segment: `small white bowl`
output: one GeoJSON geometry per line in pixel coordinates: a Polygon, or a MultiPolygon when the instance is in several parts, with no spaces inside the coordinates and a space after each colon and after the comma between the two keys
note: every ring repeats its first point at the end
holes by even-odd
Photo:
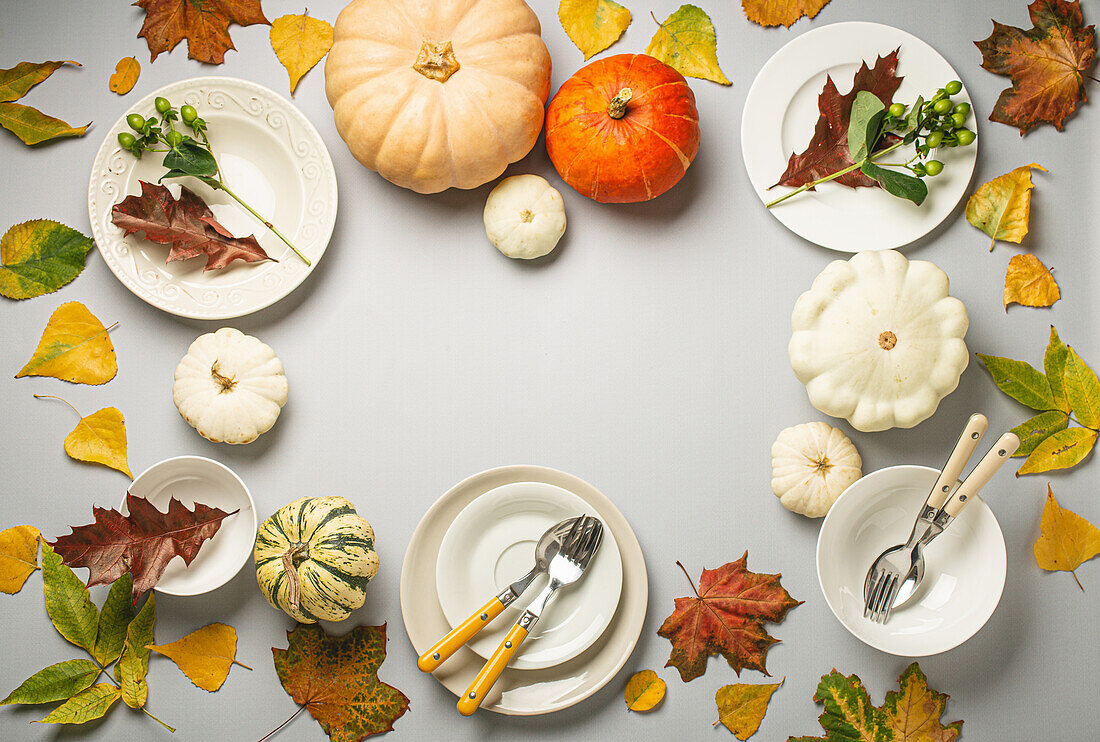
{"type": "MultiPolygon", "coordinates": [[[[142,472],[129,487],[129,493],[148,500],[162,512],[167,510],[169,500],[174,497],[191,510],[197,502],[235,514],[225,518],[214,537],[204,542],[194,560],[187,566],[179,556],[172,559],[155,588],[158,592],[178,596],[191,596],[210,592],[232,579],[249,559],[253,549],[257,527],[257,518],[251,494],[242,480],[229,468],[214,460],[198,456],[179,456],[161,461],[142,472]]],[[[120,511],[126,513],[125,497],[120,511]]]]}
{"type": "Polygon", "coordinates": [[[987,504],[976,495],[962,513],[924,552],[927,573],[912,600],[893,613],[885,625],[863,617],[863,589],[866,572],[882,550],[907,540],[914,520],[940,472],[929,467],[905,465],[891,467],[868,474],[847,488],[832,506],[821,527],[817,548],[817,569],[821,589],[833,613],[852,634],[865,643],[884,652],[905,657],[920,657],[942,653],[963,643],[981,629],[999,604],[1007,572],[1006,548],[1000,526],[987,504]]]}

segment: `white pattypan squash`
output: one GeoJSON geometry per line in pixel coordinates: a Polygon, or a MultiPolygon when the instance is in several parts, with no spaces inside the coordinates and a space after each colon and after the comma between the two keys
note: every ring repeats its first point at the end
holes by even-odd
{"type": "Polygon", "coordinates": [[[564,233],[566,226],[564,204],[561,194],[544,179],[537,175],[528,174],[507,177],[491,191],[487,199],[484,211],[484,221],[487,235],[491,243],[505,255],[512,258],[531,259],[541,257],[552,251],[564,233]]]}
{"type": "Polygon", "coordinates": [[[811,404],[825,414],[846,419],[860,432],[912,427],[933,415],[941,399],[955,389],[970,357],[963,339],[969,325],[966,308],[959,300],[949,296],[949,277],[931,262],[910,261],[896,251],[872,251],[857,254],[847,261],[833,261],[814,281],[811,289],[799,298],[793,310],[789,357],[796,376],[806,386],[811,404]]]}
{"type": "Polygon", "coordinates": [[[283,365],[268,345],[233,328],[221,328],[215,332],[202,335],[194,341],[176,368],[173,389],[173,400],[182,417],[204,437],[212,441],[239,444],[249,443],[272,427],[288,397],[288,385],[283,365]]]}
{"type": "Polygon", "coordinates": [[[851,441],[840,430],[822,422],[811,422],[787,428],[780,432],[771,449],[773,477],[772,490],[786,509],[810,517],[823,517],[843,491],[862,476],[860,456],[851,441]]]}

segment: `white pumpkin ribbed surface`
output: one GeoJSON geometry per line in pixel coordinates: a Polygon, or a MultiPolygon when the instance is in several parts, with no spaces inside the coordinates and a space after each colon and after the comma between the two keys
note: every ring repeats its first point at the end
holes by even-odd
{"type": "Polygon", "coordinates": [[[773,492],[787,509],[810,517],[823,517],[842,492],[862,476],[862,460],[855,447],[842,431],[823,422],[811,422],[783,429],[771,448],[773,476],[771,484],[773,492]]]}

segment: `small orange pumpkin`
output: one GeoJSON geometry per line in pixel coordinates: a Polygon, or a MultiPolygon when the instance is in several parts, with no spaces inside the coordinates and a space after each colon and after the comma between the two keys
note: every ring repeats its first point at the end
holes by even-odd
{"type": "Polygon", "coordinates": [[[562,85],[550,103],[546,114],[546,142],[548,154],[563,180],[583,195],[603,203],[629,203],[650,200],[667,191],[681,179],[698,152],[700,133],[694,95],[683,76],[672,67],[644,54],[621,54],[598,60],[580,69],[562,85]]]}

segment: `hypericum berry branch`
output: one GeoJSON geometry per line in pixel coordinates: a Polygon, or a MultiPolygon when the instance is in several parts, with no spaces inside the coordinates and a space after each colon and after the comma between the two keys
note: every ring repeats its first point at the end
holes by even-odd
{"type": "Polygon", "coordinates": [[[160,120],[155,117],[146,118],[135,112],[127,116],[127,123],[135,133],[123,132],[118,135],[118,144],[139,159],[145,151],[166,153],[162,164],[169,170],[161,177],[194,177],[215,189],[226,193],[284,242],[308,266],[312,263],[283,233],[236,194],[225,184],[221,170],[207,135],[207,125],[192,105],[184,105],[177,110],[166,98],[157,97],[154,104],[160,120]],[[178,130],[172,124],[181,120],[201,141],[178,130]]]}
{"type": "MultiPolygon", "coordinates": [[[[770,208],[798,194],[862,168],[868,163],[881,167],[899,168],[910,171],[915,178],[935,177],[943,171],[944,163],[937,159],[926,159],[934,150],[972,145],[976,139],[976,134],[965,126],[972,110],[970,104],[964,101],[953,104],[951,97],[962,91],[962,83],[956,80],[946,83],[928,102],[919,96],[911,108],[895,102],[885,110],[878,133],[868,138],[874,143],[866,149],[870,154],[848,167],[804,185],[765,204],[770,208]],[[906,145],[915,145],[915,155],[904,163],[879,163],[879,158],[906,145]],[[881,149],[874,149],[888,135],[900,137],[899,141],[881,149]]],[[[894,189],[887,187],[888,192],[899,195],[894,189]]]]}

